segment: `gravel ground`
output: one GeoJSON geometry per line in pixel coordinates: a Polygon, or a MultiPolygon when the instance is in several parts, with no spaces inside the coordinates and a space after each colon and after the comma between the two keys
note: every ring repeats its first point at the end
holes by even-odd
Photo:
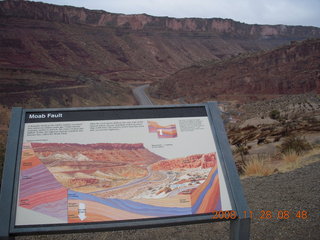
{"type": "MultiPolygon", "coordinates": [[[[261,177],[247,178],[242,180],[245,193],[250,209],[253,213],[251,228],[251,239],[275,239],[279,240],[290,239],[320,239],[320,181],[320,162],[317,162],[290,172],[277,174],[266,177],[261,177]],[[292,218],[285,220],[277,219],[277,210],[288,211],[291,217],[295,216],[299,210],[304,210],[308,212],[308,216],[306,219],[292,218]],[[271,211],[274,216],[270,219],[260,219],[261,211],[271,211]]],[[[100,240],[105,239],[111,240],[116,239],[126,240],[145,239],[164,239],[168,240],[179,239],[229,239],[229,222],[221,222],[217,223],[211,223],[171,227],[148,229],[120,231],[100,233],[90,233],[41,236],[20,236],[15,239],[28,239],[32,240],[45,239],[83,240],[88,239],[100,240]]]]}

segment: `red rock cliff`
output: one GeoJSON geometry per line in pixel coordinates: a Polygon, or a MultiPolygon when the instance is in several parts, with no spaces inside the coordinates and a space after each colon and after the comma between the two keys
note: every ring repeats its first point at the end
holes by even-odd
{"type": "Polygon", "coordinates": [[[304,38],[307,37],[320,37],[320,29],[315,27],[290,26],[280,25],[251,25],[238,22],[228,19],[224,19],[214,18],[210,19],[188,18],[180,19],[165,17],[155,17],[144,14],[128,15],[111,13],[100,10],[89,10],[84,8],[80,8],[68,6],[60,6],[35,2],[15,1],[5,1],[0,3],[0,15],[5,16],[13,16],[23,18],[70,23],[76,23],[93,25],[98,26],[113,26],[127,28],[134,30],[168,30],[179,31],[202,32],[213,32],[231,36],[254,37],[265,38],[281,36],[292,36],[304,38]]]}

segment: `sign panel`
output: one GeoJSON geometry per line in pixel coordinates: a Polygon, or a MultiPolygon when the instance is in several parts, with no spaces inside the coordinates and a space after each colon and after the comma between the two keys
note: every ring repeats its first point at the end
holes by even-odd
{"type": "Polygon", "coordinates": [[[222,169],[221,158],[217,150],[209,117],[205,106],[179,108],[72,110],[25,111],[22,138],[14,224],[18,226],[87,223],[170,217],[212,213],[213,211],[232,210],[230,198],[222,169]]]}

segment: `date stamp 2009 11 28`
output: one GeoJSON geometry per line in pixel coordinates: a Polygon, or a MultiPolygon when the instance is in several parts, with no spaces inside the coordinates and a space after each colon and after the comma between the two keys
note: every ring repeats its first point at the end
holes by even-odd
{"type": "MultiPolygon", "coordinates": [[[[243,218],[252,218],[256,217],[260,219],[267,219],[265,220],[278,219],[286,220],[289,219],[307,219],[309,216],[307,211],[303,210],[294,211],[284,210],[277,210],[273,211],[269,210],[262,210],[257,214],[256,214],[252,211],[243,211],[243,218]]],[[[238,218],[238,215],[236,211],[232,210],[233,211],[213,211],[212,214],[213,214],[212,219],[229,220],[238,218]]]]}

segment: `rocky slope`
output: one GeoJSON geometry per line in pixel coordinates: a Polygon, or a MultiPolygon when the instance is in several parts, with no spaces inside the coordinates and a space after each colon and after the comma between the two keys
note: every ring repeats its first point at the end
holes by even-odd
{"type": "Polygon", "coordinates": [[[273,50],[256,54],[242,55],[222,61],[215,61],[200,65],[194,65],[190,67],[179,71],[173,75],[153,86],[152,94],[159,98],[167,98],[171,99],[184,97],[189,102],[196,102],[217,99],[246,101],[251,100],[265,99],[284,94],[296,94],[312,92],[316,93],[320,93],[320,39],[314,39],[301,42],[294,42],[290,45],[273,50]]]}

